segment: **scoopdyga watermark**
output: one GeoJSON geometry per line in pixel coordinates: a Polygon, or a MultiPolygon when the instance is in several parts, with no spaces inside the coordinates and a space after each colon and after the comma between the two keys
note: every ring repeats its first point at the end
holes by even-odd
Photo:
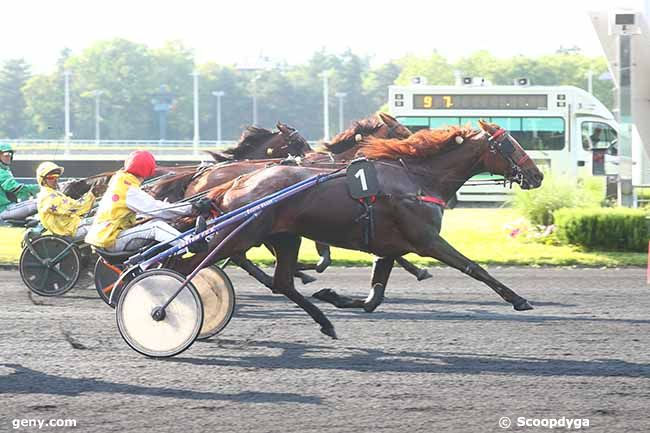
{"type": "Polygon", "coordinates": [[[532,427],[554,429],[579,430],[590,426],[589,418],[569,418],[565,417],[555,418],[538,418],[521,416],[514,419],[504,416],[499,419],[498,424],[502,429],[509,429],[514,425],[518,427],[532,427]]]}

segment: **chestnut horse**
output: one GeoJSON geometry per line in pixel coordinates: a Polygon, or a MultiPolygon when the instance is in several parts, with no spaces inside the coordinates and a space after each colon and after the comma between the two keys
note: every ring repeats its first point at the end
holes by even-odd
{"type": "MultiPolygon", "coordinates": [[[[528,301],[494,278],[483,268],[460,253],[440,236],[443,211],[441,201],[449,199],[473,175],[486,171],[503,176],[525,189],[538,188],[544,176],[521,147],[506,131],[494,124],[480,122],[481,130],[454,127],[434,130],[421,130],[404,140],[384,139],[370,139],[361,152],[374,161],[381,190],[375,201],[376,235],[366,246],[358,217],[362,211],[357,200],[350,198],[345,179],[340,177],[318,185],[264,210],[260,216],[222,247],[215,260],[240,253],[263,241],[273,245],[277,261],[271,290],[286,296],[306,311],[320,326],[324,334],[336,339],[334,327],[320,309],[296,290],[293,282],[301,236],[344,248],[367,251],[380,257],[375,264],[372,292],[365,304],[372,309],[381,302],[388,278],[395,258],[410,252],[437,259],[486,284],[519,311],[533,309],[528,301]]],[[[212,190],[209,195],[222,211],[230,211],[326,170],[291,166],[276,166],[255,172],[212,190]]],[[[174,267],[185,274],[194,269],[207,253],[179,261],[174,267]]],[[[209,242],[212,249],[231,232],[233,228],[222,231],[209,242]]]]}
{"type": "MultiPolygon", "coordinates": [[[[294,156],[303,156],[299,164],[330,167],[334,164],[341,164],[354,158],[364,138],[373,137],[403,139],[411,135],[410,131],[393,117],[385,113],[378,113],[371,117],[353,122],[351,127],[335,136],[330,143],[325,143],[321,150],[292,154],[294,156]]],[[[218,165],[198,176],[187,173],[176,176],[154,184],[149,193],[158,198],[165,198],[173,202],[202,193],[211,188],[227,182],[239,176],[283,161],[262,159],[257,161],[241,161],[223,165],[218,165]]],[[[306,150],[310,148],[294,128],[278,122],[279,134],[260,128],[250,128],[243,134],[239,144],[223,153],[233,155],[233,159],[246,158],[254,158],[260,155],[287,156],[280,151],[288,149],[306,150]],[[258,137],[283,137],[287,144],[271,146],[269,139],[265,141],[258,137]]],[[[244,269],[252,276],[266,286],[271,288],[272,278],[243,255],[232,256],[233,262],[244,269]]],[[[314,269],[319,273],[324,271],[331,263],[330,246],[316,242],[316,248],[321,258],[316,265],[299,265],[297,271],[314,269]]],[[[403,257],[399,257],[395,260],[405,269],[420,281],[432,277],[428,271],[416,266],[403,257]]],[[[304,283],[312,281],[307,274],[298,274],[304,283]]],[[[211,152],[216,160],[220,156],[211,152]]]]}

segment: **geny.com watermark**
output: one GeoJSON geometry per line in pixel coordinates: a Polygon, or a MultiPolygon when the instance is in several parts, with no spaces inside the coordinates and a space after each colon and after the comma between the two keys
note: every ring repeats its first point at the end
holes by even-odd
{"type": "Polygon", "coordinates": [[[55,427],[76,427],[77,423],[76,419],[12,419],[12,425],[13,429],[19,429],[29,427],[33,428],[36,427],[39,429],[55,427]]]}
{"type": "Polygon", "coordinates": [[[564,417],[558,418],[532,418],[520,416],[515,419],[514,420],[508,417],[501,417],[498,422],[499,427],[503,429],[508,429],[514,425],[518,427],[538,427],[552,429],[556,429],[578,430],[589,426],[589,419],[585,418],[568,418],[564,417]]]}

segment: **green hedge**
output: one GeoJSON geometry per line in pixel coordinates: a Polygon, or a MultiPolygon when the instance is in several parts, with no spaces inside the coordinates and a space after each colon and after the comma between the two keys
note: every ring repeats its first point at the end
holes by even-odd
{"type": "Polygon", "coordinates": [[[554,212],[554,219],[556,224],[558,238],[569,243],[579,245],[591,249],[609,250],[614,251],[642,252],[647,250],[650,233],[648,227],[647,212],[639,209],[612,208],[606,209],[588,208],[586,209],[561,209],[554,212]]]}

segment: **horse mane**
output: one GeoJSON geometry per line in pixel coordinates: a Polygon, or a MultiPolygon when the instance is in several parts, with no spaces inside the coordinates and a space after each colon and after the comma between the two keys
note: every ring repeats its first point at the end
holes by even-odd
{"type": "Polygon", "coordinates": [[[351,127],[335,136],[330,143],[324,143],[321,151],[329,152],[335,154],[339,154],[344,152],[355,146],[357,142],[355,138],[358,133],[364,136],[370,135],[382,126],[383,126],[383,122],[378,117],[374,115],[368,118],[360,120],[354,122],[351,127]]]}
{"type": "Polygon", "coordinates": [[[232,155],[228,155],[224,154],[224,152],[204,150],[203,152],[209,154],[215,162],[221,162],[232,161],[234,160],[232,155]]]}
{"type": "Polygon", "coordinates": [[[359,154],[371,159],[398,159],[402,157],[417,158],[422,158],[431,156],[446,148],[451,144],[457,144],[456,136],[464,139],[475,135],[477,132],[468,127],[449,126],[449,127],[433,129],[425,129],[418,131],[409,137],[404,139],[383,139],[370,137],[364,140],[362,146],[359,151],[359,154]]]}
{"type": "Polygon", "coordinates": [[[208,153],[218,162],[243,159],[241,158],[252,149],[256,148],[260,143],[264,142],[277,133],[264,128],[257,127],[251,125],[246,128],[242,134],[238,143],[232,147],[219,152],[205,151],[208,153]]]}
{"type": "Polygon", "coordinates": [[[151,184],[151,186],[147,188],[149,193],[155,192],[154,198],[161,200],[167,197],[178,199],[182,198],[189,183],[195,174],[195,172],[178,174],[151,184]]]}

